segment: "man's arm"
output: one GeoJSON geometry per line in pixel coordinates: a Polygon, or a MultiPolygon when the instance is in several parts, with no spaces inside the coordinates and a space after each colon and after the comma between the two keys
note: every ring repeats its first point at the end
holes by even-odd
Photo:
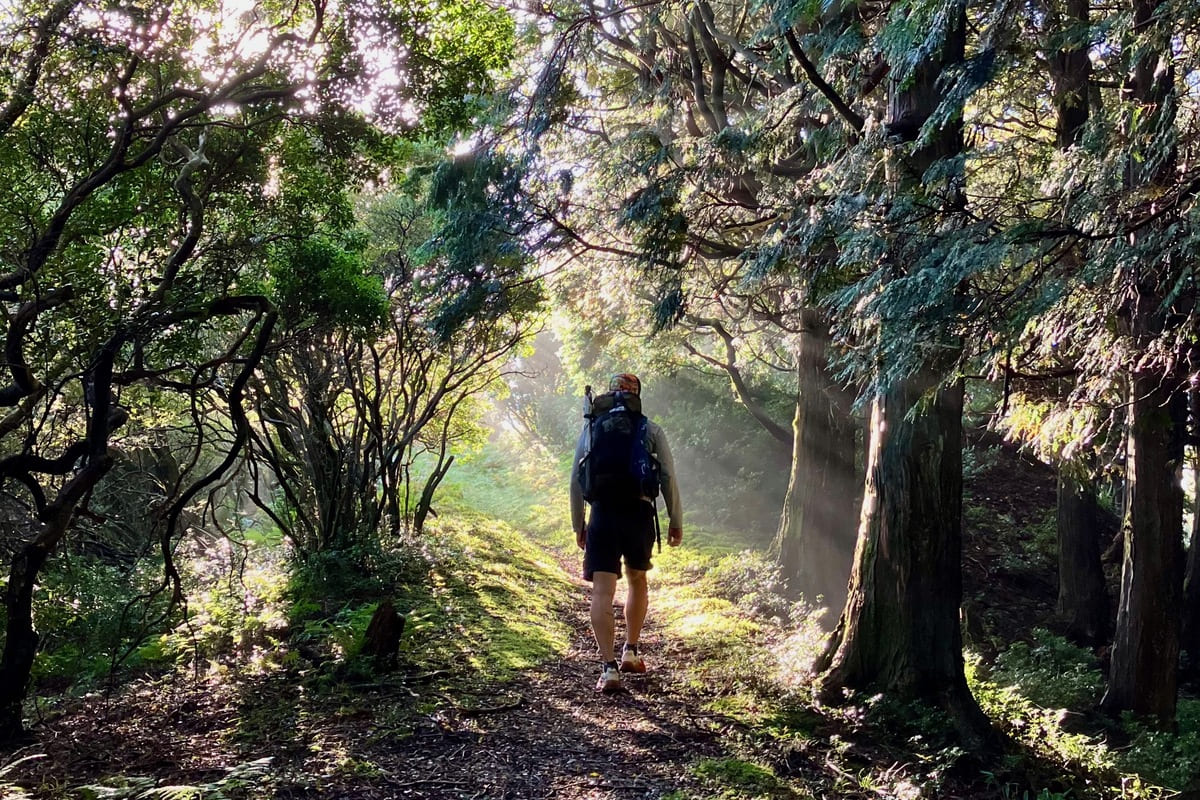
{"type": "Polygon", "coordinates": [[[661,488],[668,515],[669,522],[668,545],[677,546],[682,540],[682,519],[683,515],[675,466],[666,435],[659,425],[651,423],[650,428],[651,442],[655,457],[659,463],[661,488]]]}

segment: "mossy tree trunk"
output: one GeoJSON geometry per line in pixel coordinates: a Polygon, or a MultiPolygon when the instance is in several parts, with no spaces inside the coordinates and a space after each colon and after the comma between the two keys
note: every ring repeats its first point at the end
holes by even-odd
{"type": "Polygon", "coordinates": [[[963,392],[961,383],[938,389],[938,376],[927,372],[875,400],[872,411],[865,494],[849,597],[832,641],[816,667],[825,671],[818,684],[818,697],[825,702],[836,701],[846,689],[872,689],[930,701],[949,711],[966,743],[983,747],[993,740],[990,725],[968,690],[965,677],[959,616],[961,597],[962,421],[963,392]]]}
{"type": "Polygon", "coordinates": [[[789,480],[773,550],[791,587],[803,593],[811,602],[822,596],[824,606],[840,610],[844,601],[853,552],[859,506],[856,499],[854,468],[855,442],[852,419],[835,399],[836,388],[828,376],[829,327],[819,311],[808,309],[802,312],[802,324],[796,358],[796,395],[789,480]]]}

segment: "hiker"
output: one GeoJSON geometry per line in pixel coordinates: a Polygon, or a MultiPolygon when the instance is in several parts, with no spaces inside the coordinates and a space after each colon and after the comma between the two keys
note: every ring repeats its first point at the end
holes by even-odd
{"type": "Polygon", "coordinates": [[[647,669],[637,647],[648,607],[647,571],[652,567],[651,558],[658,531],[654,496],[661,490],[669,517],[668,545],[677,546],[682,542],[682,513],[674,464],[663,429],[640,414],[640,381],[636,375],[625,373],[612,376],[608,395],[601,395],[587,405],[589,421],[578,440],[571,476],[570,499],[572,524],[578,546],[584,550],[583,577],[592,583],[590,614],[592,628],[603,663],[596,691],[614,692],[621,688],[620,671],[642,673],[647,669]],[[633,460],[648,453],[654,475],[650,479],[600,473],[607,469],[596,461],[610,444],[605,439],[605,416],[624,415],[630,422],[623,423],[625,432],[640,431],[644,432],[640,450],[633,435],[627,435],[624,455],[604,463],[620,465],[609,470],[631,472],[629,451],[633,448],[633,460]],[[625,606],[626,638],[619,664],[615,657],[613,599],[624,561],[628,586],[625,606]],[[585,522],[585,497],[591,509],[585,522]],[[617,484],[623,488],[604,490],[617,484]]]}

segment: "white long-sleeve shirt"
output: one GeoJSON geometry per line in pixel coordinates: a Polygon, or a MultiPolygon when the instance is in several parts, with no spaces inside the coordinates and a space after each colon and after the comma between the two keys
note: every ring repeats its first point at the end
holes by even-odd
{"type": "MultiPolygon", "coordinates": [[[[682,511],[675,467],[666,436],[661,427],[654,422],[647,420],[647,442],[648,452],[658,461],[661,491],[668,514],[670,527],[682,529],[682,511]]],[[[573,532],[583,529],[584,521],[585,503],[579,477],[579,466],[588,450],[588,429],[585,424],[578,440],[572,467],[570,483],[570,506],[573,532]]]]}

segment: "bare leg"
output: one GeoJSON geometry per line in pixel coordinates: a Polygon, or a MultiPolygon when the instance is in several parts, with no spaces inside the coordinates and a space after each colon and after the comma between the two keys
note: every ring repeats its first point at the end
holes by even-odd
{"type": "Polygon", "coordinates": [[[615,623],[613,613],[613,603],[618,577],[615,573],[595,571],[593,577],[590,612],[592,628],[602,659],[606,663],[615,660],[614,647],[615,623]]]}
{"type": "Polygon", "coordinates": [[[648,607],[648,596],[647,573],[643,570],[627,569],[627,588],[624,612],[626,623],[626,641],[632,645],[637,645],[646,616],[648,607]]]}

